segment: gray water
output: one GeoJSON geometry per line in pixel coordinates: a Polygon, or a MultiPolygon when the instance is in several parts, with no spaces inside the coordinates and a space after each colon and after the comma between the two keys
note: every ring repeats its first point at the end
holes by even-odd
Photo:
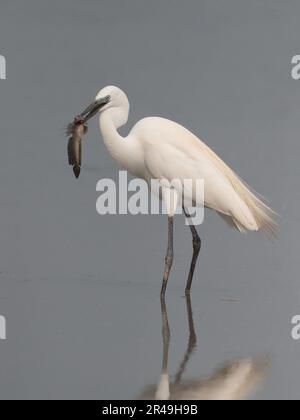
{"type": "MultiPolygon", "coordinates": [[[[255,234],[243,235],[231,230],[213,213],[206,212],[205,222],[199,229],[203,246],[193,285],[192,300],[197,345],[185,372],[185,379],[206,377],[226,361],[267,355],[270,359],[270,371],[254,398],[267,399],[299,399],[300,376],[299,367],[300,343],[291,339],[291,318],[300,312],[299,257],[299,175],[300,83],[291,78],[291,57],[300,51],[299,1],[194,0],[182,1],[101,0],[27,1],[2,1],[0,17],[0,53],[7,59],[7,80],[0,80],[0,112],[1,142],[0,165],[0,312],[7,320],[7,341],[0,340],[0,398],[81,398],[85,399],[138,398],[146,385],[158,383],[162,357],[161,313],[159,297],[167,235],[167,222],[165,216],[99,216],[96,212],[96,183],[101,178],[117,179],[119,168],[107,153],[100,137],[96,119],[90,124],[88,137],[84,140],[82,174],[76,181],[66,161],[66,142],[62,128],[76,114],[82,110],[103,86],[114,83],[125,90],[132,105],[128,129],[139,119],[148,115],[160,115],[180,122],[201,137],[252,186],[267,198],[282,218],[279,239],[274,244],[255,234]]],[[[171,333],[168,374],[175,374],[186,349],[189,332],[183,295],[191,254],[191,237],[181,215],[175,220],[175,259],[167,293],[168,315],[171,333]]]]}

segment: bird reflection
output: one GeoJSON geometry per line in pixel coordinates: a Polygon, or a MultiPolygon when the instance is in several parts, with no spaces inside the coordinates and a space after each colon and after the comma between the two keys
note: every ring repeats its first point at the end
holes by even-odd
{"type": "Polygon", "coordinates": [[[166,302],[163,296],[161,300],[162,326],[163,348],[163,352],[162,365],[160,379],[157,385],[149,385],[137,399],[148,400],[242,400],[248,398],[255,390],[261,382],[266,373],[268,364],[266,359],[257,360],[253,359],[243,359],[225,363],[214,371],[212,375],[206,378],[202,378],[188,381],[182,379],[189,361],[197,346],[197,339],[194,326],[192,306],[190,295],[186,294],[186,301],[189,335],[187,347],[182,360],[172,382],[170,381],[168,371],[168,359],[170,343],[170,332],[166,302]]]}

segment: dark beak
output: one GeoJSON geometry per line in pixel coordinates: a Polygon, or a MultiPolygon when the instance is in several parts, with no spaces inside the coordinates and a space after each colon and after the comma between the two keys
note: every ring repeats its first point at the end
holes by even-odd
{"type": "Polygon", "coordinates": [[[73,122],[67,126],[66,133],[67,137],[73,134],[75,126],[77,123],[85,124],[105,106],[111,100],[110,96],[107,96],[96,100],[89,105],[82,113],[75,117],[73,122]]]}
{"type": "Polygon", "coordinates": [[[106,97],[96,100],[85,109],[80,115],[81,118],[84,123],[85,123],[89,120],[100,111],[100,109],[106,105],[110,100],[110,96],[106,96],[106,97]]]}

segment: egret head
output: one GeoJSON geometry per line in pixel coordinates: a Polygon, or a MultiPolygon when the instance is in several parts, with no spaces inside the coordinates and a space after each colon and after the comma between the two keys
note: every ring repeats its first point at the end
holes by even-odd
{"type": "Polygon", "coordinates": [[[114,86],[107,86],[99,91],[94,100],[77,118],[78,119],[85,123],[88,121],[99,112],[102,114],[105,111],[113,111],[111,113],[112,117],[117,125],[122,125],[126,123],[128,118],[129,110],[129,102],[127,97],[125,93],[120,89],[114,86]]]}
{"type": "Polygon", "coordinates": [[[109,113],[115,124],[118,127],[123,125],[127,123],[129,112],[129,102],[127,97],[125,93],[119,88],[115,86],[107,86],[99,91],[95,99],[96,102],[104,103],[106,98],[110,98],[100,109],[101,114],[105,112],[109,113]]]}
{"type": "Polygon", "coordinates": [[[129,108],[129,104],[128,99],[125,93],[119,88],[115,86],[107,86],[99,91],[95,98],[96,101],[102,101],[104,97],[105,98],[109,98],[109,99],[108,103],[101,108],[101,111],[105,110],[109,108],[120,108],[125,109],[129,108]]]}

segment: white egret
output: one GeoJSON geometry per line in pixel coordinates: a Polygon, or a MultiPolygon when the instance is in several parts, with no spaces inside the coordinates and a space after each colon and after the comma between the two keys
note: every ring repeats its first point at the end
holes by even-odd
{"type": "MultiPolygon", "coordinates": [[[[276,230],[276,224],[274,220],[274,212],[257,197],[250,190],[243,182],[209,147],[187,129],[180,125],[170,120],[158,117],[148,117],[139,121],[124,139],[117,130],[127,122],[129,113],[129,102],[125,93],[113,85],[100,90],[92,104],[75,119],[75,123],[81,122],[85,123],[93,116],[100,112],[99,123],[104,143],[112,157],[134,176],[141,178],[150,183],[152,179],[171,182],[175,179],[182,181],[199,179],[204,181],[204,207],[215,210],[228,224],[242,232],[251,231],[263,231],[269,234],[274,234],[276,230]]],[[[162,196],[168,211],[168,240],[161,294],[164,296],[173,260],[173,220],[180,192],[176,188],[166,185],[162,185],[162,196]]],[[[201,240],[194,226],[189,224],[193,240],[193,255],[188,279],[186,287],[186,293],[190,291],[195,267],[201,245],[201,240]]],[[[198,203],[193,191],[183,191],[197,205],[203,205],[203,203],[198,203]]],[[[68,127],[68,133],[72,135],[74,124],[68,127]]],[[[187,208],[182,208],[188,218],[187,208]]]]}

